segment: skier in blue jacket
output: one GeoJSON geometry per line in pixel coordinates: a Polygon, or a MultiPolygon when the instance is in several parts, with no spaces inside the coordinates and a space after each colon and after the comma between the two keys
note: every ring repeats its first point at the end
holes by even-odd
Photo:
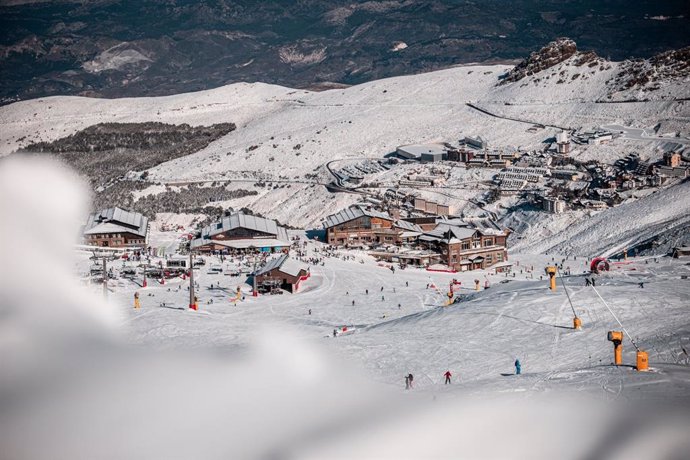
{"type": "Polygon", "coordinates": [[[520,375],[521,373],[521,364],[519,360],[520,359],[516,359],[514,364],[515,366],[516,371],[516,375],[520,375]]]}

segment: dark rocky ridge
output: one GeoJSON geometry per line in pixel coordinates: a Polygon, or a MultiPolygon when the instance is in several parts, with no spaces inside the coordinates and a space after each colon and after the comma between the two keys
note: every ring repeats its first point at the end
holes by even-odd
{"type": "Polygon", "coordinates": [[[617,61],[632,57],[647,58],[664,51],[688,46],[690,23],[686,0],[669,0],[665,2],[611,0],[607,1],[513,0],[507,8],[505,0],[401,0],[360,2],[324,0],[279,1],[273,0],[217,0],[202,2],[187,0],[107,0],[34,2],[23,0],[0,0],[0,103],[49,95],[67,94],[108,97],[165,95],[211,88],[238,81],[258,81],[302,88],[328,87],[332,84],[353,84],[391,76],[423,72],[467,62],[493,62],[520,59],[547,42],[561,36],[571,37],[584,49],[594,49],[598,55],[617,61]],[[408,47],[392,51],[402,41],[408,47]]]}
{"type": "MultiPolygon", "coordinates": [[[[568,38],[560,38],[543,47],[539,50],[531,53],[528,58],[522,61],[517,65],[503,78],[502,83],[516,82],[527,76],[533,75],[556,65],[568,59],[577,53],[577,46],[575,42],[568,38]]],[[[592,57],[592,52],[587,55],[592,57]]]]}
{"type": "Polygon", "coordinates": [[[624,63],[622,71],[618,76],[619,80],[619,86],[626,89],[634,87],[651,86],[658,82],[680,78],[687,78],[690,74],[690,46],[682,49],[665,52],[653,57],[648,60],[633,60],[624,63]]]}

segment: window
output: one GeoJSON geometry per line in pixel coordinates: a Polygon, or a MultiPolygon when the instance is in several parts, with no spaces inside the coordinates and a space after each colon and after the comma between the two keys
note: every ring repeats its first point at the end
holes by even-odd
{"type": "Polygon", "coordinates": [[[491,246],[495,243],[494,242],[493,238],[485,238],[484,242],[484,246],[486,247],[491,246]]]}
{"type": "Polygon", "coordinates": [[[499,252],[498,254],[497,252],[497,261],[499,262],[503,261],[503,253],[499,252]]]}
{"type": "Polygon", "coordinates": [[[463,241],[462,244],[462,250],[469,250],[470,248],[470,242],[468,241],[463,241]]]}

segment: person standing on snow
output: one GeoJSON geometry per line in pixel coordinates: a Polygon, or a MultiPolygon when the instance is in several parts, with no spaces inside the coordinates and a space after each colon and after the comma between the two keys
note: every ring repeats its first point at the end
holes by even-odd
{"type": "Polygon", "coordinates": [[[410,372],[407,377],[409,381],[409,388],[412,389],[413,387],[413,376],[410,372]]]}
{"type": "Polygon", "coordinates": [[[407,375],[403,378],[405,378],[405,389],[408,390],[410,389],[410,382],[409,375],[407,375]]]}
{"type": "Polygon", "coordinates": [[[516,371],[516,375],[520,375],[521,373],[521,364],[519,360],[520,359],[516,359],[514,363],[516,371]]]}
{"type": "Polygon", "coordinates": [[[444,374],[445,380],[445,384],[450,384],[451,382],[451,377],[452,375],[450,371],[448,369],[444,374]]]}

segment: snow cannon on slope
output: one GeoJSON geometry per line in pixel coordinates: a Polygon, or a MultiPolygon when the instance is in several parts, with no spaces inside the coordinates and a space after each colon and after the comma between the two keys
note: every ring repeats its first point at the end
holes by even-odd
{"type": "Polygon", "coordinates": [[[454,280],[450,282],[449,286],[449,290],[447,294],[448,299],[446,305],[447,306],[452,304],[453,303],[454,295],[454,281],[456,280],[454,280]]]}
{"type": "Polygon", "coordinates": [[[547,266],[545,269],[545,273],[549,276],[550,282],[550,289],[553,291],[557,290],[556,289],[556,281],[557,267],[555,266],[547,266]]]}
{"type": "Polygon", "coordinates": [[[610,271],[610,265],[607,259],[603,257],[596,257],[591,261],[590,266],[590,272],[597,274],[606,271],[610,271]]]}
{"type": "Polygon", "coordinates": [[[622,343],[624,335],[622,331],[609,331],[607,335],[607,339],[612,342],[613,342],[614,346],[614,362],[616,366],[622,365],[622,343]]]}

